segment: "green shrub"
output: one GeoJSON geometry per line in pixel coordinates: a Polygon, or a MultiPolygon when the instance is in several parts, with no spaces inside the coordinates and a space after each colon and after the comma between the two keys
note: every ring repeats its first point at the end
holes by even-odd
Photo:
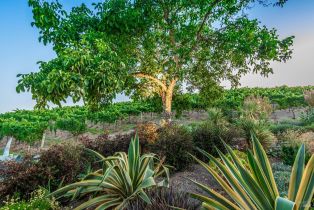
{"type": "Polygon", "coordinates": [[[207,110],[208,116],[208,120],[216,124],[226,124],[227,121],[221,109],[213,107],[207,110]]]}
{"type": "Polygon", "coordinates": [[[288,196],[288,191],[290,178],[291,170],[291,166],[283,164],[284,163],[278,162],[276,162],[272,164],[273,174],[274,172],[274,178],[276,182],[278,189],[279,193],[280,191],[280,196],[284,197],[288,196]]]}
{"type": "Polygon", "coordinates": [[[166,163],[174,167],[178,171],[182,170],[186,168],[191,164],[192,160],[188,153],[192,153],[194,148],[193,139],[189,131],[185,127],[176,125],[169,125],[162,128],[158,130],[158,140],[154,143],[148,145],[148,150],[155,153],[161,157],[166,157],[166,163]]]}
{"type": "Polygon", "coordinates": [[[74,136],[78,136],[78,135],[83,133],[85,132],[87,127],[86,126],[85,120],[73,118],[69,118],[65,117],[67,118],[60,118],[56,120],[55,125],[56,129],[64,130],[68,131],[74,135],[74,136]]]}
{"type": "Polygon", "coordinates": [[[216,124],[212,122],[207,122],[205,123],[200,125],[194,129],[192,133],[193,137],[194,145],[207,151],[215,156],[218,156],[216,148],[220,149],[225,152],[225,149],[221,140],[222,138],[227,143],[231,143],[231,142],[233,138],[238,136],[238,132],[236,130],[232,125],[228,124],[229,125],[221,124],[216,124]]]}
{"type": "Polygon", "coordinates": [[[310,131],[314,132],[314,123],[304,126],[304,130],[306,131],[310,131]]]}
{"type": "MultiPolygon", "coordinates": [[[[287,197],[288,195],[289,184],[290,180],[290,176],[292,168],[291,166],[278,162],[277,163],[273,163],[272,166],[273,171],[275,180],[281,197],[287,197]]],[[[313,209],[314,205],[314,195],[311,202],[311,206],[313,209]]]]}
{"type": "Polygon", "coordinates": [[[34,191],[31,196],[30,200],[26,201],[25,200],[17,199],[12,198],[5,202],[4,206],[1,207],[0,210],[19,210],[17,209],[24,210],[37,210],[35,209],[42,210],[56,210],[61,209],[58,204],[54,199],[55,198],[50,199],[46,197],[46,193],[44,189],[40,189],[35,191],[34,191]]]}
{"type": "Polygon", "coordinates": [[[308,110],[303,113],[302,113],[301,117],[301,121],[303,124],[304,125],[309,125],[314,123],[314,108],[309,108],[308,110]]]}
{"type": "Polygon", "coordinates": [[[153,188],[147,192],[148,197],[151,199],[151,204],[148,204],[144,202],[145,201],[139,199],[134,201],[130,203],[126,209],[127,210],[171,210],[175,209],[174,207],[187,210],[194,210],[199,208],[201,204],[197,201],[191,199],[188,193],[184,192],[177,192],[175,189],[171,188],[153,188]]]}
{"type": "MultiPolygon", "coordinates": [[[[285,165],[286,164],[292,166],[294,162],[294,160],[297,154],[298,150],[299,147],[296,145],[284,145],[282,146],[281,157],[285,165]]],[[[305,152],[305,162],[306,162],[310,159],[311,155],[308,151],[307,149],[305,152]]]]}
{"type": "Polygon", "coordinates": [[[271,124],[269,128],[271,132],[275,134],[276,135],[278,135],[285,132],[285,131],[290,130],[300,131],[303,130],[302,126],[300,126],[298,125],[285,122],[281,122],[283,123],[271,124]]]}
{"type": "Polygon", "coordinates": [[[247,141],[247,145],[251,145],[251,141],[250,140],[252,133],[258,138],[261,143],[265,148],[269,148],[270,145],[276,142],[277,139],[276,138],[273,133],[269,130],[268,124],[264,121],[256,121],[249,118],[243,117],[241,117],[241,118],[237,120],[237,125],[244,131],[244,135],[247,141]]]}

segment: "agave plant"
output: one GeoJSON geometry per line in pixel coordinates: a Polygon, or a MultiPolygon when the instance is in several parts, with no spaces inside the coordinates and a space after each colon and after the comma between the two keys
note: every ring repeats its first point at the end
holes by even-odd
{"type": "Polygon", "coordinates": [[[139,140],[137,136],[130,142],[128,153],[119,152],[112,156],[105,158],[100,154],[92,150],[88,150],[99,157],[103,164],[103,168],[87,175],[80,181],[61,188],[49,195],[58,198],[62,197],[76,199],[76,198],[89,196],[90,199],[79,206],[75,209],[84,209],[92,207],[98,209],[124,209],[130,200],[137,198],[143,199],[145,202],[150,203],[150,199],[144,191],[154,186],[168,186],[169,176],[169,171],[167,167],[163,165],[163,161],[159,160],[154,154],[148,154],[140,155],[139,140]],[[164,174],[165,176],[156,184],[156,178],[164,174]]]}
{"type": "Polygon", "coordinates": [[[222,163],[211,155],[200,149],[198,150],[211,160],[220,171],[222,176],[206,163],[193,156],[195,160],[203,166],[210,173],[229,196],[231,200],[225,197],[206,186],[200,183],[192,181],[202,189],[208,193],[211,197],[207,197],[199,194],[192,194],[193,197],[203,202],[202,205],[203,209],[219,209],[223,210],[232,209],[245,209],[269,210],[273,209],[278,210],[298,210],[309,209],[311,200],[314,193],[314,155],[312,155],[306,166],[304,158],[305,154],[305,149],[303,144],[297,154],[292,170],[289,184],[288,197],[280,197],[270,164],[265,152],[260,143],[256,137],[252,137],[253,141],[253,152],[249,151],[248,154],[249,170],[245,168],[234,153],[230,146],[224,144],[232,160],[227,158],[225,154],[218,150],[222,163]]]}

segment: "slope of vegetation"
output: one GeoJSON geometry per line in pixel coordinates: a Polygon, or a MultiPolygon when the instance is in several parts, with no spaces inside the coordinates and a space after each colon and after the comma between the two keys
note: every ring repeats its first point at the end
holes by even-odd
{"type": "MultiPolygon", "coordinates": [[[[24,141],[30,143],[40,140],[43,134],[46,129],[54,130],[58,129],[68,131],[75,135],[82,133],[86,130],[86,125],[87,121],[95,123],[113,123],[117,120],[147,112],[161,113],[162,109],[162,104],[158,98],[152,98],[145,101],[123,102],[107,105],[96,111],[92,111],[85,107],[81,107],[77,106],[71,107],[56,108],[47,110],[36,110],[32,111],[22,110],[0,114],[0,137],[7,136],[11,136],[20,141],[24,141]]],[[[220,107],[224,110],[238,110],[242,105],[244,98],[252,95],[266,97],[270,99],[271,103],[277,104],[278,108],[301,107],[306,105],[303,93],[304,91],[314,89],[314,86],[296,87],[291,87],[284,86],[273,88],[242,88],[229,90],[225,91],[222,98],[214,103],[215,106],[220,107]]],[[[197,94],[181,94],[174,97],[174,108],[178,114],[185,110],[199,110],[206,109],[209,105],[197,94]]]]}

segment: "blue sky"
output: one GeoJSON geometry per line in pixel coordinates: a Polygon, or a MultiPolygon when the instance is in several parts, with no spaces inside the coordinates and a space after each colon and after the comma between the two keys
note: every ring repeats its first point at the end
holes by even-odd
{"type": "MultiPolygon", "coordinates": [[[[27,0],[0,0],[0,113],[17,109],[30,109],[34,106],[34,102],[31,98],[31,94],[27,93],[17,94],[15,90],[17,82],[16,74],[21,73],[27,73],[38,69],[36,62],[40,60],[47,61],[56,56],[50,46],[46,46],[38,42],[38,30],[30,26],[32,19],[31,9],[27,6],[27,0]]],[[[287,84],[291,86],[300,85],[314,85],[314,0],[289,0],[284,8],[277,8],[256,6],[250,12],[250,16],[259,19],[263,25],[276,28],[282,37],[292,35],[296,36],[294,47],[293,59],[284,64],[272,63],[275,74],[266,79],[255,75],[247,75],[242,80],[242,86],[274,86],[287,84]]],[[[73,1],[59,0],[66,8],[83,3],[90,4],[92,0],[77,0],[73,1]]]]}

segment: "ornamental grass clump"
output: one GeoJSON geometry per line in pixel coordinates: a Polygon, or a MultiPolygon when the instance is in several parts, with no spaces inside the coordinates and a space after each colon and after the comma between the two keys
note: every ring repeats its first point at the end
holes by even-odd
{"type": "Polygon", "coordinates": [[[85,209],[97,207],[96,209],[124,209],[131,200],[138,198],[143,200],[147,203],[151,203],[150,199],[144,190],[157,186],[168,186],[169,174],[168,168],[153,154],[146,154],[140,155],[139,138],[136,136],[131,142],[129,146],[128,155],[124,152],[119,152],[112,156],[104,157],[100,154],[92,150],[86,149],[90,152],[97,156],[103,164],[102,168],[87,175],[80,181],[61,188],[49,195],[58,198],[71,198],[72,200],[80,198],[88,198],[88,200],[75,208],[78,209],[85,209]],[[159,182],[155,182],[157,177],[160,177],[159,182]],[[160,176],[165,175],[164,178],[160,176]]]}
{"type": "Polygon", "coordinates": [[[231,148],[231,147],[225,144],[225,146],[232,160],[229,160],[225,154],[218,150],[222,163],[208,153],[200,149],[198,150],[211,160],[223,175],[221,175],[208,164],[200,160],[193,156],[195,160],[205,168],[214,178],[224,190],[230,198],[227,198],[208,187],[200,183],[192,181],[198,186],[209,194],[211,198],[200,194],[191,193],[193,197],[200,200],[204,209],[219,209],[223,210],[232,209],[243,209],[247,210],[251,209],[268,210],[298,210],[309,209],[314,192],[314,155],[312,155],[306,166],[305,163],[305,148],[303,144],[299,150],[295,159],[290,178],[288,193],[288,197],[280,197],[273,173],[268,159],[265,152],[257,138],[253,135],[252,140],[253,152],[248,151],[249,170],[241,163],[231,148]]]}
{"type": "Polygon", "coordinates": [[[243,105],[240,111],[240,116],[238,120],[237,119],[237,124],[243,129],[248,145],[251,145],[250,137],[253,132],[258,138],[262,145],[267,148],[276,142],[277,139],[269,129],[269,118],[272,112],[272,107],[268,98],[264,97],[250,96],[244,99],[243,105]]]}
{"type": "Polygon", "coordinates": [[[307,103],[309,106],[314,107],[314,90],[308,90],[310,91],[305,91],[304,94],[304,99],[307,103]]]}
{"type": "Polygon", "coordinates": [[[288,130],[278,135],[279,142],[281,146],[281,150],[280,157],[283,161],[286,164],[292,166],[294,162],[294,160],[297,154],[299,148],[303,143],[305,146],[305,162],[307,162],[310,158],[312,153],[313,155],[314,151],[314,144],[312,143],[314,135],[311,135],[311,133],[303,133],[300,131],[290,130],[288,130]]]}

